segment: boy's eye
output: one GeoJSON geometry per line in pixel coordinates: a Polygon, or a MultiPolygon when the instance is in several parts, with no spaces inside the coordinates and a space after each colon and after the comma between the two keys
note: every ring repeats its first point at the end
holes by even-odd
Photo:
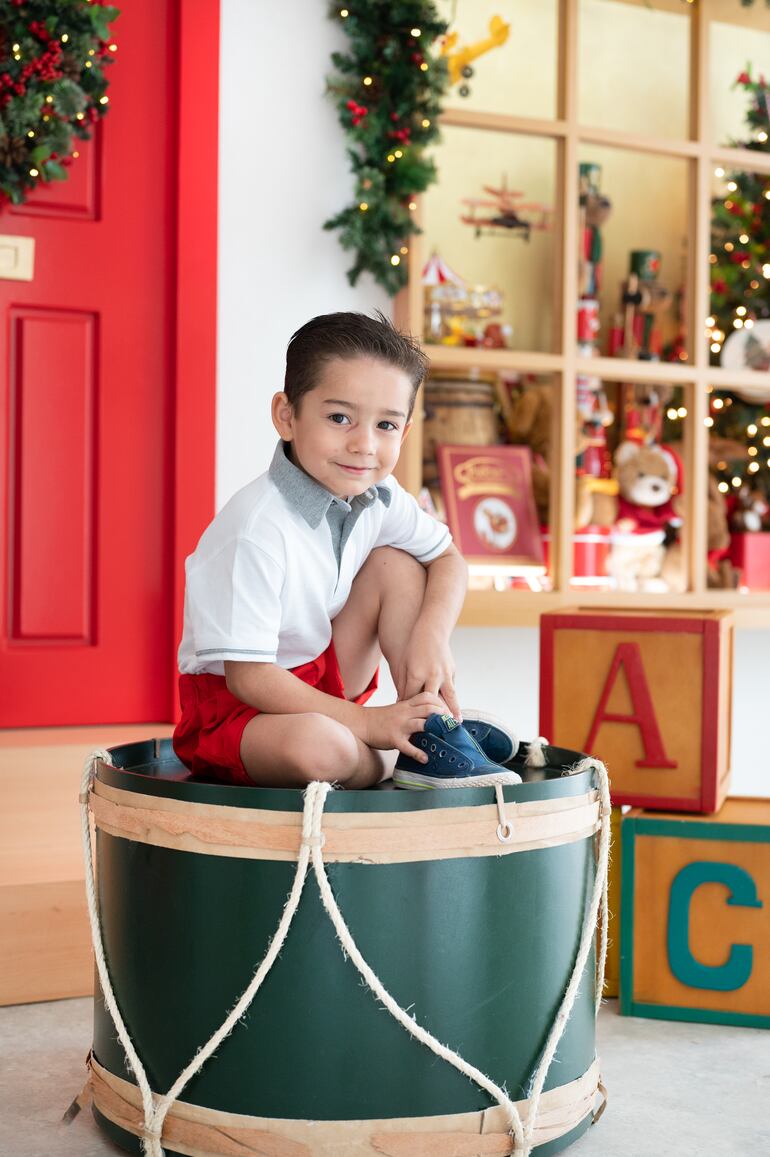
{"type": "Polygon", "coordinates": [[[349,421],[348,416],[342,413],[333,413],[328,415],[329,419],[336,424],[342,424],[345,422],[349,421]]]}
{"type": "Polygon", "coordinates": [[[398,426],[394,423],[388,420],[383,420],[378,424],[378,428],[386,429],[390,431],[398,431],[398,426]]]}

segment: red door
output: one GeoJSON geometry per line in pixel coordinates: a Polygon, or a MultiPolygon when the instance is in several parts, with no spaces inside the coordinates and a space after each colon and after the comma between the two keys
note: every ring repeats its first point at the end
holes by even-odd
{"type": "Polygon", "coordinates": [[[109,73],[110,110],[92,141],[81,145],[68,180],[37,191],[25,206],[0,214],[0,232],[35,238],[34,280],[28,282],[0,280],[0,371],[4,396],[0,401],[0,496],[2,624],[0,639],[0,727],[164,720],[172,717],[173,623],[174,399],[178,55],[179,25],[173,0],[130,0],[112,28],[119,49],[109,73]]]}

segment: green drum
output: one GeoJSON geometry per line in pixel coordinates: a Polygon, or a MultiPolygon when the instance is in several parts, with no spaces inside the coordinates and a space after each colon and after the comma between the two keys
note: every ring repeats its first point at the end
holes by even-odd
{"type": "Polygon", "coordinates": [[[527,767],[522,756],[512,760],[525,782],[503,789],[330,791],[324,784],[300,791],[227,786],[191,780],[165,739],[117,747],[97,762],[85,799],[94,817],[99,923],[107,977],[149,1090],[164,1095],[225,1021],[271,946],[282,946],[251,1002],[197,1073],[192,1072],[152,1137],[139,1089],[98,984],[91,1075],[94,1112],[103,1131],[127,1151],[171,1154],[270,1154],[279,1157],[452,1154],[557,1153],[583,1134],[592,1121],[600,1082],[596,1057],[594,932],[607,851],[608,814],[605,771],[575,752],[543,747],[547,766],[527,767]],[[541,1062],[556,1038],[552,1025],[559,1010],[569,1014],[550,1067],[541,1062]],[[529,1133],[516,1141],[506,1094],[529,1133]],[[361,972],[361,957],[386,992],[361,972]]]}

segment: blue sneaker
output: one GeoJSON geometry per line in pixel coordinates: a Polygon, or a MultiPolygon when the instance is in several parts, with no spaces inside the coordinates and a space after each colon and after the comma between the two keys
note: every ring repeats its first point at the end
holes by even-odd
{"type": "Polygon", "coordinates": [[[489,761],[503,765],[517,753],[520,741],[502,722],[490,714],[473,709],[463,709],[463,726],[482,750],[489,761]]]}
{"type": "Polygon", "coordinates": [[[426,719],[424,731],[416,733],[410,737],[413,745],[426,752],[429,758],[427,763],[423,764],[402,753],[398,756],[393,776],[394,784],[399,787],[421,790],[439,788],[484,787],[518,784],[522,779],[516,772],[508,770],[489,760],[482,749],[463,726],[450,715],[433,714],[426,719]]]}

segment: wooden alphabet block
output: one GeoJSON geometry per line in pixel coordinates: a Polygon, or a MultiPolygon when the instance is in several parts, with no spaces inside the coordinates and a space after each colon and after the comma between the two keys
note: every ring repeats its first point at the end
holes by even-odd
{"type": "Polygon", "coordinates": [[[601,759],[609,769],[613,804],[714,813],[725,799],[729,785],[732,688],[733,622],[731,612],[713,611],[693,612],[564,610],[541,616],[540,732],[556,744],[585,752],[601,759]]]}
{"type": "Polygon", "coordinates": [[[622,821],[622,868],[620,1012],[627,1015],[770,1028],[770,799],[730,798],[716,816],[688,816],[632,810],[622,821]]]}

